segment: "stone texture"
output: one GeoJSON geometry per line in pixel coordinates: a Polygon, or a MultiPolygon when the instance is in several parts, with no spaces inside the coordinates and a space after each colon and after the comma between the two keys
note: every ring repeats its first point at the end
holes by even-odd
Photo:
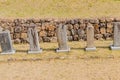
{"type": "Polygon", "coordinates": [[[120,50],[120,22],[115,22],[114,25],[114,37],[113,44],[110,48],[113,50],[120,50]]]}
{"type": "Polygon", "coordinates": [[[113,39],[112,36],[108,36],[108,34],[111,35],[113,35],[113,24],[112,24],[114,21],[119,22],[120,20],[120,18],[101,18],[97,19],[99,18],[83,19],[78,19],[80,18],[72,19],[59,19],[61,20],[57,19],[39,19],[32,18],[28,19],[0,19],[0,25],[3,29],[4,30],[9,30],[12,35],[11,36],[12,40],[15,41],[16,39],[20,39],[21,43],[25,43],[27,42],[26,38],[27,37],[22,35],[26,33],[27,33],[28,29],[28,27],[26,27],[31,25],[29,24],[35,24],[39,34],[39,38],[41,35],[42,39],[41,38],[42,42],[52,42],[51,39],[53,40],[55,40],[51,38],[54,37],[56,37],[56,29],[57,25],[61,23],[62,24],[68,26],[66,27],[67,29],[67,35],[73,37],[70,39],[70,37],[68,38],[71,40],[74,41],[79,40],[86,40],[86,24],[89,22],[93,25],[95,30],[94,29],[95,33],[95,34],[97,38],[94,39],[99,40],[106,40],[111,38],[112,39],[113,39]],[[77,37],[78,34],[78,39],[77,37]],[[101,36],[102,34],[102,38],[101,36]],[[83,33],[85,34],[82,34],[83,33]]]}
{"type": "Polygon", "coordinates": [[[87,29],[87,46],[85,50],[87,51],[96,50],[96,47],[94,45],[94,27],[89,23],[88,22],[87,29]]]}
{"type": "Polygon", "coordinates": [[[58,44],[59,48],[55,50],[57,51],[55,52],[66,52],[70,51],[70,48],[68,47],[67,40],[67,33],[66,26],[62,24],[59,24],[57,27],[57,36],[58,44]]]}
{"type": "Polygon", "coordinates": [[[14,54],[15,52],[15,50],[13,48],[11,39],[10,34],[11,33],[7,30],[5,31],[0,31],[0,40],[2,52],[1,54],[14,54]]]}
{"type": "Polygon", "coordinates": [[[40,49],[39,44],[38,32],[37,31],[35,25],[30,25],[28,29],[28,34],[29,40],[30,48],[28,52],[29,53],[41,53],[42,51],[42,49],[40,49]]]}

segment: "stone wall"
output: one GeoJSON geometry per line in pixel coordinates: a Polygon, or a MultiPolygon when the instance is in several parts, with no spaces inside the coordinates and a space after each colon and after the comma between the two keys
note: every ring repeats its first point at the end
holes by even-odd
{"type": "Polygon", "coordinates": [[[0,25],[3,29],[7,29],[10,30],[12,39],[14,42],[15,43],[24,43],[28,42],[27,33],[28,28],[30,24],[35,24],[37,28],[39,36],[40,43],[41,42],[55,42],[57,41],[56,32],[56,25],[60,23],[67,25],[67,31],[68,39],[69,41],[73,41],[86,40],[86,25],[88,22],[92,23],[95,29],[95,39],[98,40],[112,40],[113,34],[113,22],[117,22],[120,21],[120,19],[118,18],[98,18],[94,19],[66,19],[62,20],[61,18],[61,20],[55,19],[0,19],[0,25]]]}

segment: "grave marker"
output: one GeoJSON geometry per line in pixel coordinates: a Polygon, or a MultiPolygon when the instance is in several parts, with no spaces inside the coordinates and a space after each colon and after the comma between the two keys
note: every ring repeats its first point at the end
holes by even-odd
{"type": "Polygon", "coordinates": [[[2,52],[1,54],[14,54],[15,53],[15,49],[14,51],[11,39],[10,32],[9,30],[4,30],[6,31],[0,31],[0,40],[2,52]]]}
{"type": "Polygon", "coordinates": [[[57,51],[55,52],[66,52],[70,51],[70,48],[68,47],[67,40],[67,33],[66,26],[62,24],[59,24],[57,27],[57,31],[56,29],[57,33],[57,37],[58,43],[59,48],[55,50],[57,51]]]}
{"type": "Polygon", "coordinates": [[[30,48],[28,52],[29,53],[41,53],[42,51],[42,50],[39,46],[39,42],[38,33],[36,29],[35,24],[34,26],[33,24],[29,26],[28,29],[28,33],[27,31],[29,40],[30,48]]]}
{"type": "Polygon", "coordinates": [[[87,51],[91,51],[96,50],[96,47],[94,45],[94,28],[89,22],[87,25],[87,46],[85,50],[87,51]]]}
{"type": "Polygon", "coordinates": [[[114,31],[114,35],[113,44],[114,45],[110,46],[111,50],[120,50],[120,22],[115,22],[113,25],[114,31]]]}

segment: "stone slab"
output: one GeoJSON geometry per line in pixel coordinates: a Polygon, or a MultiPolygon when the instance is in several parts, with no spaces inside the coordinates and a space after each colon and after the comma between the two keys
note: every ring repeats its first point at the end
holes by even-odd
{"type": "Polygon", "coordinates": [[[42,49],[41,49],[37,51],[32,51],[30,50],[29,49],[28,54],[32,54],[37,53],[35,54],[40,53],[42,53],[42,49]]]}
{"type": "Polygon", "coordinates": [[[56,52],[69,52],[70,50],[70,48],[69,48],[65,50],[59,50],[59,47],[58,49],[57,47],[56,52]]]}
{"type": "Polygon", "coordinates": [[[95,51],[96,49],[96,47],[92,47],[94,48],[85,48],[86,51],[95,51]]]}
{"type": "Polygon", "coordinates": [[[112,45],[111,47],[110,45],[110,49],[113,50],[120,50],[120,47],[116,47],[112,45]]]}
{"type": "Polygon", "coordinates": [[[15,54],[16,50],[11,50],[13,51],[5,52],[0,53],[2,54],[15,54]]]}

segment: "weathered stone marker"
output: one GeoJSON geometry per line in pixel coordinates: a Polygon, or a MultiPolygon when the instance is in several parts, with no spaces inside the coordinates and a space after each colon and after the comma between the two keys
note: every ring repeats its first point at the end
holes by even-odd
{"type": "Polygon", "coordinates": [[[84,49],[87,51],[91,51],[96,50],[96,47],[94,45],[94,28],[89,22],[87,25],[87,47],[84,49]]]}
{"type": "Polygon", "coordinates": [[[114,37],[113,44],[114,45],[110,46],[111,50],[120,50],[120,22],[116,22],[113,24],[114,30],[114,37]]]}
{"type": "Polygon", "coordinates": [[[42,50],[39,46],[39,40],[37,31],[35,25],[33,25],[33,24],[29,26],[28,29],[28,33],[27,31],[29,40],[30,48],[28,52],[29,53],[41,53],[42,51],[42,50]]]}
{"type": "Polygon", "coordinates": [[[70,48],[68,47],[67,40],[67,33],[66,26],[62,24],[59,24],[57,27],[57,31],[56,29],[57,33],[57,37],[58,43],[59,48],[55,50],[57,51],[55,52],[66,52],[70,51],[70,48]]]}
{"type": "Polygon", "coordinates": [[[10,31],[6,30],[4,31],[0,31],[0,40],[2,52],[1,54],[14,54],[15,52],[15,50],[13,48],[12,41],[11,40],[10,31]]]}

